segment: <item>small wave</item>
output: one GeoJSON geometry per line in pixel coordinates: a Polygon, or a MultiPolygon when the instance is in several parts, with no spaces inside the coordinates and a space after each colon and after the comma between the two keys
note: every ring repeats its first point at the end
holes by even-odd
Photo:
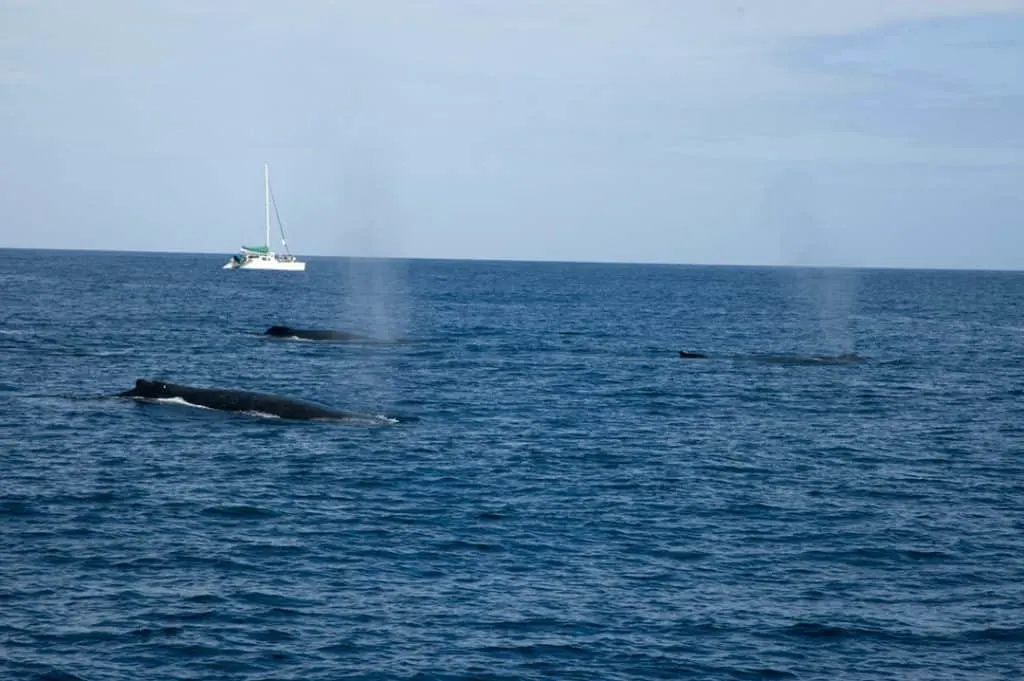
{"type": "Polygon", "coordinates": [[[56,399],[77,402],[106,401],[109,400],[121,399],[119,395],[79,395],[62,393],[64,394],[29,394],[24,397],[31,399],[56,399]]]}
{"type": "Polygon", "coordinates": [[[115,502],[133,498],[137,498],[143,495],[137,494],[116,494],[115,492],[106,490],[94,491],[77,494],[72,494],[64,495],[54,501],[62,501],[68,503],[91,503],[98,504],[115,502]]]}
{"type": "Polygon", "coordinates": [[[972,640],[990,641],[1013,642],[1024,642],[1024,627],[1008,628],[1003,628],[995,627],[967,633],[962,637],[972,640]]]}
{"type": "Polygon", "coordinates": [[[377,338],[355,335],[351,337],[335,337],[313,338],[294,335],[271,335],[264,333],[250,332],[254,335],[267,337],[275,341],[283,341],[315,344],[320,345],[352,345],[357,346],[408,345],[425,343],[426,341],[402,337],[390,338],[377,338]]]}
{"type": "Polygon", "coordinates": [[[505,619],[492,622],[490,625],[497,629],[518,632],[528,632],[545,631],[560,627],[565,623],[561,620],[553,617],[545,616],[533,616],[519,619],[505,619]]]}
{"type": "Polygon", "coordinates": [[[704,551],[694,550],[667,550],[656,555],[660,555],[681,562],[694,562],[704,560],[711,558],[713,554],[704,551]]]}
{"type": "Polygon", "coordinates": [[[79,395],[64,393],[59,393],[55,394],[51,393],[29,393],[21,396],[21,399],[46,401],[53,400],[60,400],[78,403],[86,402],[111,400],[120,398],[116,395],[79,395]]]}
{"type": "Polygon", "coordinates": [[[660,386],[635,386],[637,387],[616,388],[604,394],[610,398],[641,398],[649,400],[656,400],[657,398],[674,397],[675,393],[660,386]]]}
{"type": "Polygon", "coordinates": [[[275,606],[268,609],[264,614],[265,616],[284,617],[292,618],[293,617],[302,616],[306,614],[300,610],[294,608],[279,606],[275,606]]]}
{"type": "Polygon", "coordinates": [[[897,631],[875,628],[837,626],[811,622],[799,622],[783,629],[787,635],[816,639],[836,639],[859,638],[901,643],[940,642],[947,642],[953,639],[958,639],[975,642],[1024,642],[1024,627],[997,627],[968,631],[956,634],[930,634],[921,632],[897,631]]]}
{"type": "Polygon", "coordinates": [[[50,670],[35,677],[36,681],[85,681],[83,678],[61,670],[50,670]]]}
{"type": "Polygon", "coordinates": [[[97,357],[111,357],[128,356],[138,352],[133,348],[127,348],[123,349],[116,349],[118,350],[108,349],[94,350],[90,352],[91,355],[97,357]]]}
{"type": "Polygon", "coordinates": [[[768,364],[791,365],[797,366],[804,365],[838,365],[857,364],[865,362],[866,358],[854,353],[845,353],[837,355],[751,355],[750,360],[768,364]]]}
{"type": "Polygon", "coordinates": [[[353,651],[358,650],[358,645],[351,642],[340,642],[322,646],[318,648],[318,652],[334,655],[351,655],[353,651]]]}
{"type": "Polygon", "coordinates": [[[232,651],[207,645],[197,644],[166,644],[162,647],[164,651],[182,658],[202,658],[228,654],[232,651]]]}
{"type": "MultiPolygon", "coordinates": [[[[389,423],[400,424],[414,423],[422,421],[421,417],[409,414],[398,412],[393,412],[389,414],[378,414],[373,417],[387,420],[389,423]]],[[[406,399],[406,404],[401,405],[404,407],[412,406],[414,408],[419,408],[425,406],[425,402],[414,402],[406,399]]]]}
{"type": "Polygon", "coordinates": [[[276,517],[280,515],[278,512],[258,507],[246,505],[224,505],[220,506],[208,507],[200,511],[203,515],[220,517],[241,518],[263,518],[276,517]]]}
{"type": "Polygon", "coordinates": [[[854,635],[856,631],[841,627],[812,623],[802,622],[790,626],[785,631],[791,635],[810,638],[840,638],[854,635]]]}
{"type": "Polygon", "coordinates": [[[438,549],[443,552],[477,551],[480,552],[496,552],[504,550],[501,545],[481,542],[470,542],[462,540],[445,541],[439,545],[438,549]]]}
{"type": "Polygon", "coordinates": [[[98,643],[115,640],[120,637],[117,632],[103,629],[70,631],[51,633],[43,633],[33,634],[33,638],[40,642],[50,645],[69,645],[98,643]]]}
{"type": "Polygon", "coordinates": [[[799,678],[796,674],[787,671],[768,668],[763,669],[747,670],[736,670],[732,672],[732,676],[739,679],[780,679],[799,678]]]}
{"type": "Polygon", "coordinates": [[[184,627],[174,626],[164,626],[159,628],[142,627],[131,632],[131,636],[147,639],[157,636],[177,636],[184,632],[184,627]]]}
{"type": "Polygon", "coordinates": [[[96,567],[104,564],[109,565],[110,568],[120,570],[140,570],[148,568],[154,568],[158,569],[166,565],[166,557],[160,556],[144,556],[118,561],[110,563],[102,563],[96,567]]]}
{"type": "Polygon", "coordinates": [[[404,417],[400,419],[383,415],[359,414],[353,414],[342,419],[334,418],[311,419],[311,420],[321,422],[335,422],[342,421],[351,425],[367,425],[371,426],[388,425],[396,425],[410,421],[419,420],[414,417],[404,417]]]}
{"type": "Polygon", "coordinates": [[[801,554],[802,559],[815,562],[837,563],[861,566],[897,565],[952,562],[957,561],[957,556],[948,552],[933,550],[911,549],[888,547],[857,547],[843,550],[809,549],[801,554]]]}
{"type": "Polygon", "coordinates": [[[265,629],[267,630],[258,631],[251,633],[249,639],[270,643],[282,642],[295,640],[296,636],[294,634],[276,629],[265,629]]]}
{"type": "Polygon", "coordinates": [[[902,551],[902,555],[910,560],[921,561],[935,561],[946,560],[952,558],[951,554],[943,551],[931,550],[915,550],[909,549],[902,551]]]}
{"type": "Polygon", "coordinates": [[[220,614],[217,610],[207,610],[187,611],[175,613],[171,615],[167,616],[180,621],[189,622],[199,622],[204,621],[218,617],[220,614]]]}
{"type": "Polygon", "coordinates": [[[275,593],[260,591],[245,591],[232,594],[234,598],[246,603],[266,606],[291,612],[298,612],[298,608],[309,607],[315,603],[312,600],[292,597],[275,593]]]}
{"type": "Polygon", "coordinates": [[[903,643],[918,641],[925,637],[914,633],[862,627],[848,627],[810,622],[799,622],[785,628],[785,633],[792,636],[814,639],[829,639],[834,640],[858,638],[903,643]]]}
{"type": "Polygon", "coordinates": [[[585,646],[571,643],[558,644],[554,643],[517,644],[486,646],[481,650],[501,654],[511,653],[531,657],[543,655],[556,657],[565,656],[574,656],[590,651],[585,646]]]}
{"type": "Polygon", "coordinates": [[[12,499],[0,500],[0,516],[27,516],[38,515],[39,511],[34,508],[31,504],[23,500],[12,499]]]}

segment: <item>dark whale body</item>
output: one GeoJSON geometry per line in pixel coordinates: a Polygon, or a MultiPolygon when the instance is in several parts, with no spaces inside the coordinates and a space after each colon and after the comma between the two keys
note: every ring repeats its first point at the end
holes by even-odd
{"type": "Polygon", "coordinates": [[[321,419],[340,419],[365,418],[358,414],[333,409],[289,398],[254,392],[226,389],[214,389],[190,387],[161,381],[138,379],[134,388],[119,394],[119,396],[143,399],[159,399],[178,398],[190,404],[217,410],[233,412],[251,412],[271,415],[286,419],[306,420],[321,419]]]}
{"type": "MultiPolygon", "coordinates": [[[[833,365],[856,364],[866,362],[865,358],[855,353],[844,353],[837,355],[764,355],[734,356],[730,358],[737,361],[744,360],[768,364],[791,365],[833,365]]],[[[679,357],[683,359],[709,359],[709,355],[701,353],[679,350],[679,357]]]]}
{"type": "Polygon", "coordinates": [[[363,340],[370,340],[367,336],[345,331],[310,329],[298,329],[287,326],[281,326],[275,325],[267,329],[263,334],[275,337],[292,338],[297,338],[309,340],[340,340],[344,341],[363,340]]]}

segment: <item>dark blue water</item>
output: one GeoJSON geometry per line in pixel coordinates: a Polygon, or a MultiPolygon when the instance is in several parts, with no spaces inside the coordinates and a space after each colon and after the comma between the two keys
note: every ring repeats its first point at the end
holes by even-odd
{"type": "Polygon", "coordinates": [[[0,679],[122,679],[1019,679],[1024,660],[1024,275],[1017,273],[810,270],[520,263],[313,260],[306,274],[221,271],[222,256],[0,252],[0,679]],[[105,397],[130,388],[139,377],[284,394],[354,411],[401,417],[399,425],[295,422],[105,397]],[[418,340],[410,344],[327,344],[260,337],[271,324],[343,329],[418,340]],[[680,360],[680,349],[710,354],[709,359],[680,360]],[[827,361],[846,352],[864,361],[827,361]]]}

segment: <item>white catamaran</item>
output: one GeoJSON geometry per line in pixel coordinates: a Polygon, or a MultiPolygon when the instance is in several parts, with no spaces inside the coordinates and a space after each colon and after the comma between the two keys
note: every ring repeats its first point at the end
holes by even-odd
{"type": "Polygon", "coordinates": [[[240,253],[234,255],[223,265],[223,269],[277,270],[285,271],[305,271],[306,263],[299,260],[289,252],[283,226],[271,193],[269,178],[269,166],[265,163],[265,244],[261,246],[242,246],[240,253]],[[270,243],[271,208],[272,204],[281,235],[281,240],[285,253],[281,254],[271,251],[270,243]]]}

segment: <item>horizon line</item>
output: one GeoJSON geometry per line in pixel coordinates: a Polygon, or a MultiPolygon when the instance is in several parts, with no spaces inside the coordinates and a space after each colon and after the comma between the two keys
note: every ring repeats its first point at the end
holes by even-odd
{"type": "MultiPolygon", "coordinates": [[[[934,271],[1023,273],[1024,268],[1014,269],[977,267],[939,266],[924,267],[887,265],[788,264],[714,263],[687,262],[591,260],[533,259],[490,257],[449,257],[338,255],[304,255],[294,254],[297,258],[324,259],[418,261],[541,264],[600,265],[727,268],[770,269],[816,269],[863,270],[934,271]]],[[[131,254],[188,256],[223,256],[223,251],[159,251],[134,249],[66,248],[15,246],[0,246],[0,251],[41,251],[58,253],[131,254]]]]}

